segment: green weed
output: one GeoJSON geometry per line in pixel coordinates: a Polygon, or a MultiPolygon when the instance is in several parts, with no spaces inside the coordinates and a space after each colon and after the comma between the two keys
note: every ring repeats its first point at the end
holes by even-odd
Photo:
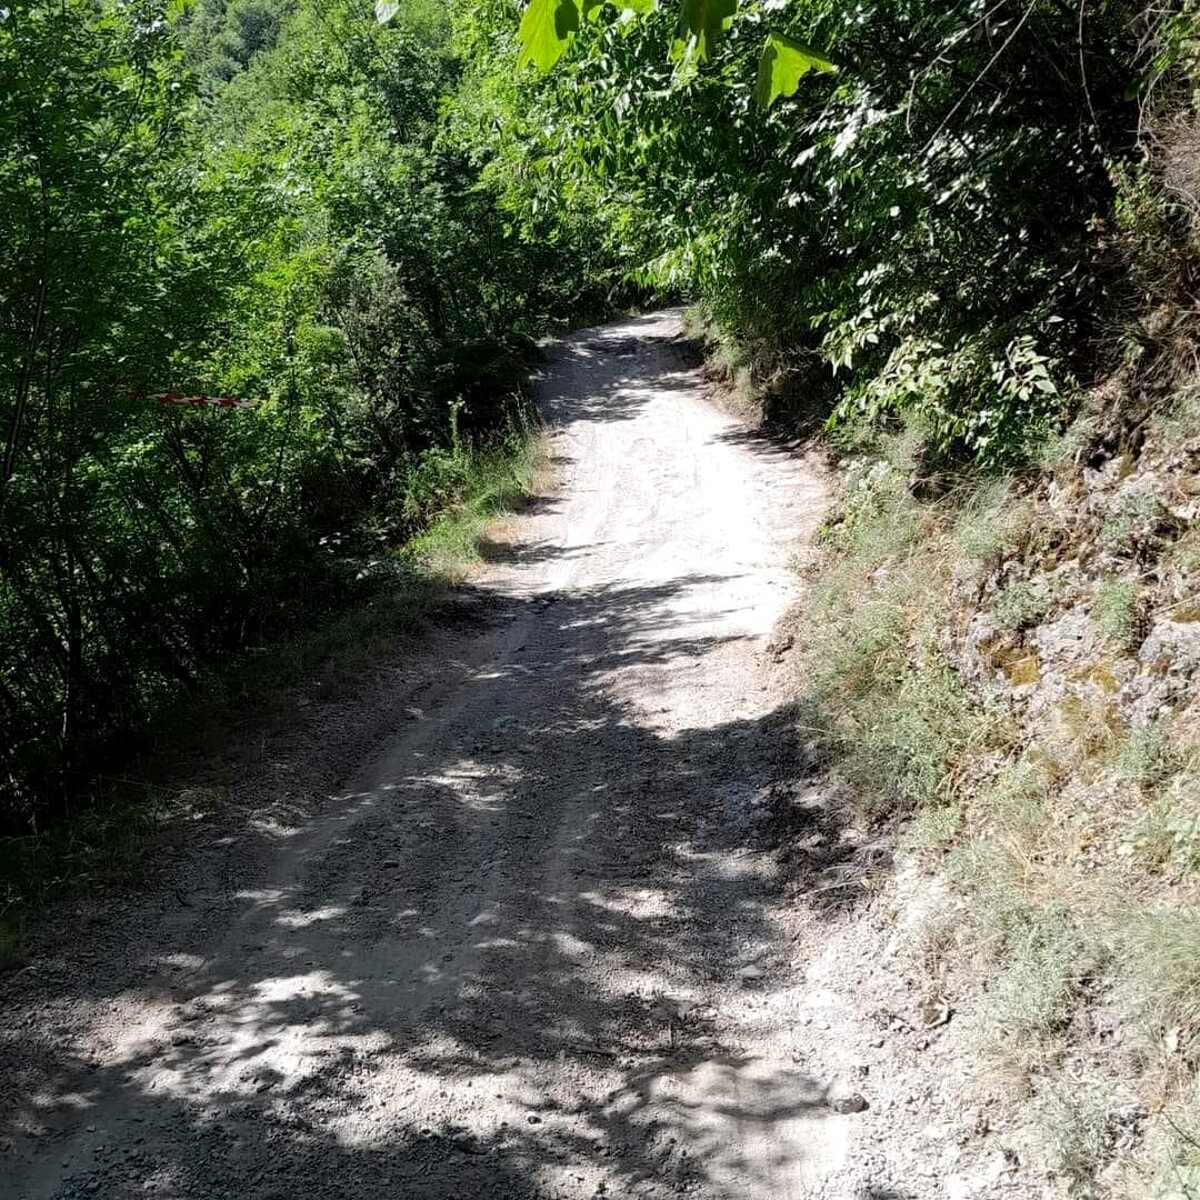
{"type": "MultiPolygon", "coordinates": [[[[809,595],[814,636],[803,668],[808,698],[823,714],[828,763],[849,785],[859,812],[869,818],[912,811],[903,842],[911,850],[937,853],[939,867],[959,902],[922,932],[924,948],[944,969],[963,971],[979,986],[983,1056],[1033,1104],[1055,1166],[1079,1196],[1095,1194],[1096,1178],[1127,1153],[1117,1074],[1125,1066],[1141,1086],[1153,1055],[1172,1045],[1188,1071],[1200,1061],[1200,919],[1183,907],[1157,907],[1146,898],[1154,872],[1173,870],[1172,885],[1200,867],[1200,781],[1162,723],[1129,732],[1108,689],[1065,696],[1038,729],[969,695],[943,646],[957,616],[951,582],[980,574],[1019,549],[1032,532],[1033,506],[1012,498],[1002,479],[936,503],[917,503],[904,485],[909,445],[892,443],[882,461],[855,466],[826,544],[826,561],[809,595]],[[1129,1035],[1119,1063],[1106,1061],[1084,1085],[1067,1081],[1063,1066],[1096,1035],[1084,1014],[1100,996],[1122,1014],[1129,1035]]],[[[1136,581],[1114,577],[1099,586],[1089,612],[1106,638],[1127,652],[1137,640],[1141,598],[1136,581]]],[[[1004,587],[993,603],[999,626],[1017,631],[1042,621],[1062,597],[1054,581],[1044,576],[1004,587]]],[[[1130,553],[1158,518],[1152,503],[1128,504],[1108,529],[1109,544],[1130,553]]],[[[1174,1141],[1171,1167],[1200,1170],[1174,1141]]],[[[1113,678],[1108,663],[1093,672],[1113,678]]]]}
{"type": "Polygon", "coordinates": [[[854,566],[877,565],[901,555],[918,541],[920,534],[920,506],[909,496],[902,476],[892,464],[880,461],[855,468],[847,478],[836,521],[831,527],[833,544],[855,560],[854,566]]]}
{"type": "Polygon", "coordinates": [[[480,548],[486,530],[496,518],[517,508],[528,492],[544,460],[544,449],[536,438],[523,436],[509,441],[499,448],[469,457],[462,469],[463,481],[458,499],[424,532],[407,544],[400,553],[402,561],[414,564],[425,574],[442,584],[461,581],[480,561],[480,548]]]}
{"type": "MultiPolygon", "coordinates": [[[[1178,444],[1200,435],[1200,378],[1193,374],[1176,389],[1170,402],[1154,415],[1155,432],[1166,444],[1178,444]]],[[[1189,346],[1189,353],[1194,353],[1194,349],[1189,346]]]]}
{"type": "Polygon", "coordinates": [[[1154,495],[1140,494],[1113,505],[1105,515],[1099,533],[1098,542],[1103,549],[1114,555],[1127,555],[1133,552],[1136,539],[1149,527],[1153,527],[1164,512],[1161,502],[1154,495]]]}
{"type": "Polygon", "coordinates": [[[969,900],[970,920],[961,925],[959,932],[961,948],[968,957],[983,956],[991,964],[1002,960],[1013,932],[1027,927],[1035,910],[1023,886],[1023,866],[1021,858],[1009,840],[986,834],[969,833],[959,838],[942,862],[945,877],[955,892],[969,900]]]}
{"type": "Polygon", "coordinates": [[[953,842],[962,828],[964,817],[961,807],[957,802],[930,805],[918,810],[906,831],[905,844],[916,850],[929,850],[942,849],[953,842]]]}
{"type": "Polygon", "coordinates": [[[1179,580],[1186,581],[1200,574],[1200,532],[1193,528],[1185,532],[1168,550],[1164,556],[1163,565],[1172,571],[1179,580]]]}
{"type": "Polygon", "coordinates": [[[1119,776],[1123,781],[1142,787],[1149,787],[1161,782],[1169,776],[1178,764],[1179,756],[1171,744],[1168,727],[1160,721],[1131,731],[1121,745],[1117,753],[1117,768],[1119,776]]]}
{"type": "Polygon", "coordinates": [[[1153,870],[1173,869],[1186,872],[1200,871],[1200,816],[1191,793],[1185,797],[1172,794],[1157,798],[1152,808],[1135,820],[1120,848],[1143,868],[1153,870]]]}
{"type": "Polygon", "coordinates": [[[1047,437],[1038,450],[1036,457],[1037,465],[1044,471],[1070,470],[1083,458],[1095,439],[1096,433],[1101,421],[1101,415],[1094,405],[1085,405],[1061,432],[1047,437]]]}
{"type": "Polygon", "coordinates": [[[41,904],[63,889],[99,884],[125,884],[137,877],[167,806],[167,793],[133,779],[96,779],[92,780],[93,794],[90,806],[43,832],[0,838],[0,899],[17,914],[30,904],[41,904]]]}
{"type": "Polygon", "coordinates": [[[1061,1054],[1064,1033],[1076,1009],[1081,982],[1090,973],[1102,953],[1098,944],[1089,942],[1065,912],[1054,908],[1027,909],[1024,920],[1008,928],[1001,965],[987,993],[986,1018],[990,1036],[989,1052],[996,1062],[1020,1078],[1043,1069],[1061,1054]]]}
{"type": "Polygon", "coordinates": [[[1053,1078],[1036,1104],[1039,1127],[1043,1130],[1054,1166],[1068,1181],[1074,1195],[1082,1197],[1095,1196],[1094,1184],[1099,1172],[1106,1166],[1113,1152],[1113,1124],[1116,1102],[1107,1081],[1097,1077],[1082,1081],[1076,1080],[1069,1083],[1053,1078]]]}
{"type": "Polygon", "coordinates": [[[1087,959],[1084,946],[1076,930],[1064,915],[1052,911],[1040,914],[1018,933],[1010,935],[1007,946],[1010,962],[998,977],[992,990],[992,1013],[999,1036],[1019,1042],[1032,1038],[1042,1040],[1062,1030],[1072,1014],[1072,1000],[1087,959]]]}
{"type": "Polygon", "coordinates": [[[1115,1194],[1122,1200],[1195,1200],[1200,1194],[1200,1086],[1193,1080],[1166,1110],[1163,1119],[1150,1128],[1148,1142],[1140,1161],[1127,1163],[1119,1178],[1115,1194]]]}
{"type": "Polygon", "coordinates": [[[1027,756],[1022,756],[999,770],[980,788],[974,802],[974,808],[979,820],[989,828],[998,831],[1019,842],[1031,842],[1044,830],[1049,819],[1047,809],[1051,787],[1051,782],[1046,767],[1027,756]]]}
{"type": "Polygon", "coordinates": [[[1104,636],[1125,650],[1133,647],[1138,622],[1138,610],[1139,590],[1136,582],[1124,580],[1108,580],[1100,585],[1091,606],[1091,616],[1104,636]]]}
{"type": "MultiPolygon", "coordinates": [[[[197,692],[175,708],[166,708],[146,735],[151,754],[169,759],[154,768],[157,776],[187,769],[189,760],[205,761],[216,745],[222,754],[250,753],[275,727],[294,725],[298,705],[331,698],[361,685],[363,674],[396,656],[398,639],[417,630],[432,609],[479,563],[482,541],[491,522],[521,505],[544,463],[544,445],[536,435],[520,431],[479,454],[463,450],[455,471],[457,494],[425,532],[395,554],[380,554],[354,604],[315,616],[307,626],[243,654],[203,680],[197,692]]],[[[150,785],[133,766],[120,778],[95,777],[87,805],[46,831],[0,839],[0,902],[18,909],[44,902],[56,892],[99,885],[136,883],[157,837],[173,817],[222,803],[222,795],[209,789],[178,789],[165,784],[150,785]]]]}
{"type": "Polygon", "coordinates": [[[850,472],[828,541],[827,562],[809,596],[811,638],[803,666],[810,697],[830,713],[838,772],[851,786],[861,812],[868,816],[912,810],[921,814],[911,836],[920,844],[938,845],[950,840],[960,761],[976,738],[991,736],[996,726],[991,714],[976,713],[938,639],[948,601],[947,555],[941,549],[940,532],[950,528],[949,509],[920,503],[908,493],[905,468],[921,450],[919,432],[914,427],[885,440],[886,458],[858,465],[850,472]]]}
{"type": "Polygon", "coordinates": [[[1125,912],[1116,915],[1115,938],[1121,950],[1120,961],[1133,999],[1141,1015],[1144,1028],[1168,1037],[1185,1063],[1200,1064],[1200,914],[1191,910],[1164,908],[1125,912]]]}
{"type": "Polygon", "coordinates": [[[1040,579],[1013,583],[1000,590],[993,603],[993,612],[998,626],[1004,630],[1015,631],[1031,627],[1039,623],[1052,609],[1056,600],[1056,589],[1049,580],[1040,579]]]}
{"type": "Polygon", "coordinates": [[[956,558],[976,571],[993,562],[1003,553],[1014,549],[1028,532],[1033,516],[1032,506],[1028,502],[1012,499],[1007,479],[988,481],[966,504],[956,524],[955,535],[956,558]]]}

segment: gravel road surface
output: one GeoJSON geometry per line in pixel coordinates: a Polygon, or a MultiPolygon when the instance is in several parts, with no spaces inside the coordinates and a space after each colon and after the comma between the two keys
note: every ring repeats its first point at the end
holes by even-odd
{"type": "Polygon", "coordinates": [[[583,332],[549,348],[540,383],[556,481],[488,542],[486,568],[372,704],[390,712],[382,732],[364,702],[326,725],[286,770],[312,776],[277,795],[320,794],[310,805],[267,804],[211,841],[180,882],[139,912],[111,914],[4,984],[0,1042],[6,1139],[0,1195],[25,1198],[195,1197],[434,1200],[692,1196],[726,1200],[784,1200],[831,1192],[855,1126],[794,1040],[806,1001],[772,850],[763,834],[774,788],[801,765],[773,632],[798,588],[790,559],[810,544],[822,515],[825,485],[815,465],[759,439],[707,400],[705,382],[679,338],[679,314],[663,313],[583,332]]]}

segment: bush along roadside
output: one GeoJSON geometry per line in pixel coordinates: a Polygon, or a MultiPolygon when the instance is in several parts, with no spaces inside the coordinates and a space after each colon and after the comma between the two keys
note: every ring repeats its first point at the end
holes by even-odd
{"type": "Polygon", "coordinates": [[[191,694],[216,665],[348,599],[388,564],[387,549],[411,539],[464,493],[468,441],[503,435],[510,390],[535,337],[607,310],[615,281],[581,204],[522,217],[491,167],[494,125],[475,118],[447,8],[436,0],[412,0],[381,23],[371,6],[344,0],[199,0],[194,4],[71,1],[0,9],[0,69],[8,101],[0,115],[0,718],[0,834],[42,830],[78,812],[98,763],[181,694],[191,694]]]}
{"type": "Polygon", "coordinates": [[[421,531],[399,545],[381,541],[370,553],[351,554],[349,548],[331,547],[341,584],[322,606],[308,608],[266,638],[207,670],[190,689],[174,698],[128,740],[76,781],[77,807],[45,829],[0,836],[0,968],[20,961],[27,918],[51,900],[73,892],[95,898],[95,888],[126,888],[154,875],[163,840],[200,812],[219,806],[224,787],[211,785],[212,764],[259,760],[263,746],[327,703],[355,694],[374,674],[392,669],[414,635],[438,609],[453,586],[462,583],[479,565],[487,531],[505,514],[518,511],[546,469],[543,437],[533,409],[515,392],[504,425],[484,437],[450,436],[447,449],[427,452],[415,470],[407,494],[421,496],[421,531]]]}

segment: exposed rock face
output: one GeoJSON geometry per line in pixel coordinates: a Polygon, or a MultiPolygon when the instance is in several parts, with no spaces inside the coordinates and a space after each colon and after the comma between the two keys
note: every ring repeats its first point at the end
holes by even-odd
{"type": "Polygon", "coordinates": [[[1016,553],[1003,556],[981,584],[958,580],[960,595],[968,608],[954,653],[962,675],[988,699],[1006,701],[1022,713],[1032,740],[1037,740],[1039,723],[1071,705],[1121,728],[1138,729],[1192,704],[1200,678],[1200,545],[1185,553],[1200,521],[1200,441],[1161,450],[1148,442],[1136,462],[1127,455],[1045,477],[1022,502],[1032,506],[1029,527],[1016,553]],[[1023,589],[1031,618],[1002,621],[997,615],[1015,589],[1023,589]]]}

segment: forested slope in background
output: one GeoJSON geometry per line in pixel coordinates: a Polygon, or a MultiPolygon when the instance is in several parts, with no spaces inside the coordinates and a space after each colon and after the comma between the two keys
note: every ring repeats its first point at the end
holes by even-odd
{"type": "Polygon", "coordinates": [[[582,210],[512,208],[490,174],[492,130],[477,119],[453,45],[445,7],[419,0],[382,26],[367,5],[299,0],[202,1],[194,5],[73,0],[15,4],[0,11],[0,720],[0,827],[31,830],[88,791],[87,771],[116,733],[138,729],[158,707],[192,691],[208,666],[315,609],[351,597],[403,570],[392,550],[458,497],[479,450],[519,418],[519,360],[529,337],[606,308],[616,279],[582,210]],[[164,403],[163,396],[244,399],[253,407],[164,403]]]}

